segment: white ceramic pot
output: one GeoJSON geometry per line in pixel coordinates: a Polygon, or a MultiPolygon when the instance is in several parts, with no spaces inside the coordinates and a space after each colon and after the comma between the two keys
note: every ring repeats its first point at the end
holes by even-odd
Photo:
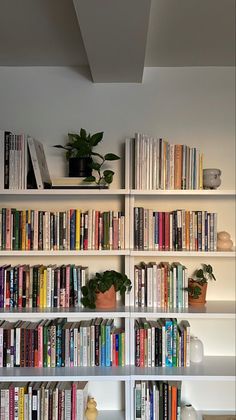
{"type": "Polygon", "coordinates": [[[208,169],[204,169],[203,172],[203,185],[204,189],[214,189],[218,188],[221,184],[221,178],[220,180],[221,171],[220,169],[210,168],[208,169]]]}
{"type": "Polygon", "coordinates": [[[194,363],[201,363],[204,357],[204,350],[202,341],[196,337],[191,337],[190,342],[190,361],[194,363]]]}
{"type": "Polygon", "coordinates": [[[197,413],[193,406],[191,404],[187,404],[181,408],[181,420],[197,420],[198,418],[197,413]]]}

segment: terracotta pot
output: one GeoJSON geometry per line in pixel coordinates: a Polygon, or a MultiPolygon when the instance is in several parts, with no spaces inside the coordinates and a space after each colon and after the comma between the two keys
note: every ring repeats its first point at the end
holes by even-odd
{"type": "Polygon", "coordinates": [[[206,302],[207,282],[202,285],[198,283],[200,282],[195,282],[194,280],[190,279],[189,280],[188,286],[191,287],[189,288],[197,286],[200,287],[201,291],[201,293],[197,299],[192,298],[189,294],[189,296],[188,302],[189,300],[189,305],[194,306],[203,306],[206,302]]]}
{"type": "Polygon", "coordinates": [[[115,308],[116,306],[116,294],[114,286],[110,286],[112,287],[107,291],[103,293],[101,292],[97,293],[96,298],[96,308],[101,309],[106,309],[115,308]]]}

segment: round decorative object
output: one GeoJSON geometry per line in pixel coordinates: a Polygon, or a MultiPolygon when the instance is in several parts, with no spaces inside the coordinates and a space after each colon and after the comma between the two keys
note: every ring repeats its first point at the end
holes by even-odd
{"type": "Polygon", "coordinates": [[[98,411],[96,407],[97,405],[97,404],[94,398],[89,398],[87,404],[87,408],[85,412],[86,418],[88,420],[96,420],[98,415],[98,411]]]}
{"type": "Polygon", "coordinates": [[[224,231],[217,233],[217,249],[220,251],[231,251],[233,246],[233,242],[230,237],[230,235],[228,232],[224,231]]]}
{"type": "Polygon", "coordinates": [[[191,337],[190,342],[190,361],[194,363],[198,363],[202,362],[204,355],[204,350],[202,341],[196,337],[191,337]]]}
{"type": "Polygon", "coordinates": [[[191,404],[187,404],[181,408],[181,420],[197,420],[197,413],[193,406],[191,404]]]}
{"type": "Polygon", "coordinates": [[[216,189],[221,185],[221,181],[220,177],[221,173],[221,170],[219,169],[209,168],[211,169],[204,169],[203,172],[203,188],[206,189],[216,189]]]}

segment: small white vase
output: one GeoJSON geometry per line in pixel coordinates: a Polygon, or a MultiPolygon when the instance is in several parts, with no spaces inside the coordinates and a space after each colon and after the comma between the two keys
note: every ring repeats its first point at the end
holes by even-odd
{"type": "Polygon", "coordinates": [[[197,413],[193,406],[191,404],[187,404],[181,408],[181,420],[197,420],[198,418],[197,413]]]}
{"type": "Polygon", "coordinates": [[[194,363],[201,363],[204,357],[204,350],[202,341],[199,338],[195,337],[191,337],[190,342],[190,361],[194,363]]]}

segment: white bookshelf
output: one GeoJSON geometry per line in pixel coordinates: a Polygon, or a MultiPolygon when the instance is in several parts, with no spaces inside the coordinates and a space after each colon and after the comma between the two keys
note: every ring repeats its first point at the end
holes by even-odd
{"type": "Polygon", "coordinates": [[[145,368],[141,368],[131,367],[131,378],[134,380],[146,380],[147,377],[149,381],[150,380],[157,380],[157,376],[159,380],[176,380],[180,381],[184,379],[190,381],[231,381],[235,381],[235,358],[232,356],[205,356],[202,363],[191,363],[191,367],[185,367],[171,368],[165,367],[145,368]]]}
{"type": "MultiPolygon", "coordinates": [[[[126,356],[127,366],[110,368],[105,367],[51,368],[0,368],[0,380],[9,382],[32,381],[37,377],[37,381],[72,381],[81,380],[125,383],[125,411],[103,411],[99,413],[98,419],[103,420],[133,420],[131,416],[134,400],[132,384],[137,380],[153,380],[212,381],[226,381],[233,382],[235,378],[235,361],[233,356],[206,356],[203,363],[199,365],[192,365],[188,368],[135,368],[134,363],[133,343],[134,337],[133,325],[136,318],[144,317],[151,319],[165,317],[174,317],[178,319],[201,320],[218,320],[233,321],[235,317],[235,300],[218,300],[208,301],[204,307],[198,308],[189,307],[185,310],[167,310],[152,308],[133,308],[132,303],[132,295],[126,299],[125,305],[118,305],[115,310],[102,311],[73,308],[65,309],[28,309],[0,310],[0,319],[7,319],[11,320],[24,319],[36,320],[46,318],[64,317],[71,320],[88,319],[98,317],[124,319],[126,330],[126,356]]],[[[53,202],[54,198],[63,197],[64,203],[83,195],[83,201],[91,196],[102,203],[103,198],[114,200],[123,197],[126,217],[126,228],[127,249],[123,250],[49,251],[0,251],[0,258],[4,263],[16,258],[20,258],[30,263],[32,257],[50,257],[54,259],[58,257],[62,263],[69,257],[75,258],[80,257],[116,257],[121,259],[126,273],[131,279],[136,258],[153,258],[162,259],[187,258],[197,262],[201,258],[222,259],[222,264],[226,264],[234,259],[236,255],[235,249],[229,252],[163,251],[150,250],[144,251],[137,251],[132,248],[132,212],[135,199],[142,200],[145,204],[145,199],[149,197],[166,197],[174,200],[179,197],[185,199],[198,196],[199,200],[206,198],[216,198],[220,200],[226,198],[231,200],[235,195],[234,190],[198,190],[184,191],[180,190],[170,191],[144,191],[130,189],[126,182],[126,189],[92,190],[27,190],[23,191],[5,190],[0,190],[0,198],[2,202],[9,198],[13,204],[27,196],[28,203],[38,197],[43,202],[53,202]]],[[[106,258],[103,263],[106,268],[106,258]]]]}
{"type": "Polygon", "coordinates": [[[211,190],[203,190],[205,189],[199,190],[141,190],[131,189],[129,193],[133,196],[140,196],[138,195],[144,196],[148,195],[149,196],[166,196],[168,197],[173,196],[178,197],[178,196],[182,197],[193,196],[201,196],[206,197],[204,196],[210,197],[235,196],[235,193],[236,194],[234,190],[225,190],[221,189],[211,190]]]}

